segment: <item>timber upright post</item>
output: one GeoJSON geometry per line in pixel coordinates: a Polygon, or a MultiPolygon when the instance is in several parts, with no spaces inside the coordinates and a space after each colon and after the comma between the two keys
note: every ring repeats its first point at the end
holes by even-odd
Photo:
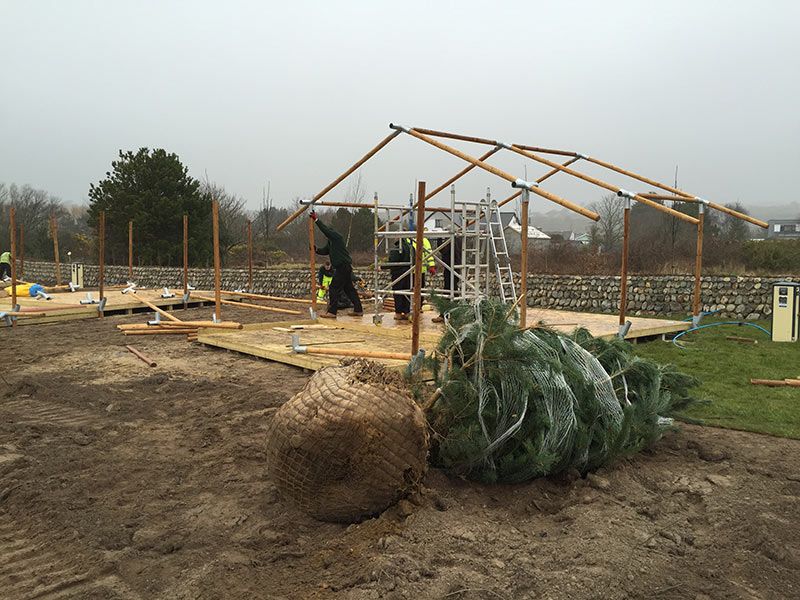
{"type": "MultiPolygon", "coordinates": [[[[376,325],[380,323],[379,310],[379,300],[377,292],[379,284],[378,272],[379,270],[379,262],[378,258],[379,248],[379,239],[377,235],[373,235],[373,285],[373,295],[374,313],[373,320],[376,325]]],[[[379,217],[378,213],[379,201],[377,192],[375,192],[373,199],[373,222],[374,232],[378,232],[379,222],[379,217]]]]}
{"type": "Polygon", "coordinates": [[[20,222],[19,229],[19,237],[20,273],[20,277],[24,277],[24,224],[20,222]]]}
{"type": "Polygon", "coordinates": [[[252,231],[252,221],[248,219],[247,224],[248,255],[248,290],[252,292],[253,288],[253,254],[252,231]]]}
{"type": "Polygon", "coordinates": [[[184,212],[183,219],[183,289],[184,307],[188,307],[188,227],[188,214],[184,212]]]}
{"type": "Polygon", "coordinates": [[[528,204],[531,198],[531,191],[527,188],[523,188],[522,193],[521,211],[520,218],[520,233],[521,237],[520,242],[521,247],[520,270],[519,295],[520,299],[519,310],[519,325],[521,329],[527,328],[528,314],[528,204]]]}
{"type": "Polygon", "coordinates": [[[128,227],[128,246],[129,280],[132,281],[133,279],[133,220],[129,220],[128,227]]]}
{"type": "Polygon", "coordinates": [[[696,255],[694,281],[693,299],[692,308],[692,324],[695,328],[700,323],[701,315],[701,287],[702,265],[703,238],[704,228],[705,203],[701,201],[698,205],[698,214],[697,237],[696,255]]]}
{"type": "Polygon", "coordinates": [[[623,241],[621,255],[620,288],[619,315],[619,327],[618,334],[620,338],[624,339],[628,329],[626,322],[627,298],[628,270],[629,241],[630,225],[631,198],[624,195],[623,226],[623,241]]]}
{"type": "MultiPolygon", "coordinates": [[[[10,242],[11,264],[11,310],[14,311],[17,305],[17,290],[16,255],[16,236],[15,213],[15,207],[11,206],[9,209],[9,226],[10,242]]],[[[11,319],[12,327],[16,326],[16,319],[11,319]]]]}
{"type": "Polygon", "coordinates": [[[221,285],[219,235],[219,206],[216,199],[212,199],[212,213],[213,245],[214,274],[215,310],[214,317],[217,322],[221,321],[221,285]]]}
{"type": "Polygon", "coordinates": [[[61,285],[61,278],[60,263],[58,239],[58,227],[55,215],[51,212],[50,219],[51,236],[53,240],[55,269],[56,285],[61,285]]]}
{"type": "Polygon", "coordinates": [[[422,257],[424,250],[424,225],[426,186],[424,181],[418,182],[417,199],[416,232],[416,241],[413,286],[413,303],[412,312],[413,316],[412,329],[412,346],[411,351],[412,357],[417,355],[419,348],[419,342],[422,313],[421,281],[422,275],[422,257]]]}
{"type": "Polygon", "coordinates": [[[317,291],[316,270],[315,235],[314,226],[315,224],[313,219],[309,218],[308,223],[309,251],[310,279],[311,302],[312,312],[316,311],[317,291]]]}
{"type": "Polygon", "coordinates": [[[100,211],[99,215],[98,230],[98,242],[99,246],[98,267],[99,301],[98,309],[100,318],[103,319],[104,295],[104,270],[105,248],[105,211],[100,211]]]}

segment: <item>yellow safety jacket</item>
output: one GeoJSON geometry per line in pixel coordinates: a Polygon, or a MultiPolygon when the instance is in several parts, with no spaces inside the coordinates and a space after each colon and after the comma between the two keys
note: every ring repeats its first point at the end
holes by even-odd
{"type": "MultiPolygon", "coordinates": [[[[435,262],[430,241],[427,238],[423,237],[423,244],[422,265],[425,270],[435,267],[435,262]]],[[[416,239],[410,239],[409,242],[412,248],[416,251],[416,239]]]]}
{"type": "Polygon", "coordinates": [[[332,276],[323,275],[322,282],[322,286],[318,289],[317,296],[317,300],[324,300],[325,296],[326,296],[333,278],[332,276]]]}

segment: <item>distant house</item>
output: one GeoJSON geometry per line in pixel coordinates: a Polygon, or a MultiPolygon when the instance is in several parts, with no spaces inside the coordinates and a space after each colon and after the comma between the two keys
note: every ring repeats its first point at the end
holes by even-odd
{"type": "Polygon", "coordinates": [[[767,239],[793,239],[800,238],[800,219],[783,219],[781,220],[768,220],[768,226],[767,239]]]}
{"type": "Polygon", "coordinates": [[[565,243],[573,245],[586,245],[590,243],[590,238],[587,233],[577,232],[568,230],[564,231],[551,231],[545,232],[549,237],[552,243],[565,243]]]}
{"type": "MultiPolygon", "coordinates": [[[[507,246],[511,253],[519,252],[521,248],[521,225],[513,211],[500,211],[500,218],[502,223],[507,246]]],[[[548,235],[533,226],[528,225],[528,234],[529,246],[531,249],[549,243],[550,239],[548,235]]],[[[449,216],[435,215],[425,222],[426,229],[430,231],[440,231],[445,230],[449,227],[450,221],[449,216]]],[[[461,215],[457,213],[454,217],[456,227],[461,225],[461,215]]]]}

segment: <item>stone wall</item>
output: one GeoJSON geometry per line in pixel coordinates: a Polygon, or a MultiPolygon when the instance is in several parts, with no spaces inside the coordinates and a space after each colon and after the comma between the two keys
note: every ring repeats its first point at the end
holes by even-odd
{"type": "MultiPolygon", "coordinates": [[[[620,277],[608,276],[530,275],[528,281],[528,306],[535,307],[604,313],[615,313],[618,308],[620,277]]],[[[703,311],[717,311],[724,318],[755,319],[767,317],[771,312],[772,282],[793,278],[729,277],[703,277],[702,286],[703,311]]],[[[632,316],[690,314],[694,279],[690,276],[632,275],[629,280],[628,311],[632,316]]],[[[279,296],[304,297],[310,293],[308,271],[303,269],[268,268],[254,270],[253,292],[279,296]]],[[[133,280],[141,287],[163,287],[180,288],[182,284],[182,269],[171,267],[135,267],[133,280]]],[[[55,279],[54,263],[25,261],[25,280],[53,283],[55,279]]],[[[222,289],[234,289],[247,287],[247,269],[222,269],[222,289]]],[[[199,289],[213,289],[213,269],[196,268],[189,270],[189,283],[199,289]]],[[[128,279],[128,269],[124,266],[106,266],[106,284],[124,284],[128,279]]],[[[98,270],[96,265],[84,265],[84,284],[96,287],[98,270]]],[[[370,269],[357,271],[371,287],[372,277],[370,269]]],[[[62,281],[68,281],[70,272],[69,265],[62,265],[62,281]]],[[[388,286],[388,275],[381,271],[379,279],[381,287],[388,286]]]]}

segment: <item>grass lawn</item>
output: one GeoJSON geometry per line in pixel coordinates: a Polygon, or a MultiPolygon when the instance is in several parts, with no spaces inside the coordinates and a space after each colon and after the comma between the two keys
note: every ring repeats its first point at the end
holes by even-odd
{"type": "MultiPolygon", "coordinates": [[[[773,343],[764,332],[749,326],[726,325],[707,328],[682,336],[678,342],[686,342],[684,351],[669,342],[656,341],[638,344],[635,348],[638,355],[659,361],[675,364],[682,370],[702,380],[696,396],[711,402],[688,409],[685,416],[701,420],[707,424],[800,439],[800,388],[794,387],[773,388],[749,384],[751,378],[768,379],[800,378],[800,343],[773,343]],[[758,340],[758,344],[742,343],[724,339],[730,335],[758,340]]],[[[759,321],[759,325],[769,329],[770,322],[759,321]]],[[[704,319],[703,324],[714,322],[704,319]]]]}

